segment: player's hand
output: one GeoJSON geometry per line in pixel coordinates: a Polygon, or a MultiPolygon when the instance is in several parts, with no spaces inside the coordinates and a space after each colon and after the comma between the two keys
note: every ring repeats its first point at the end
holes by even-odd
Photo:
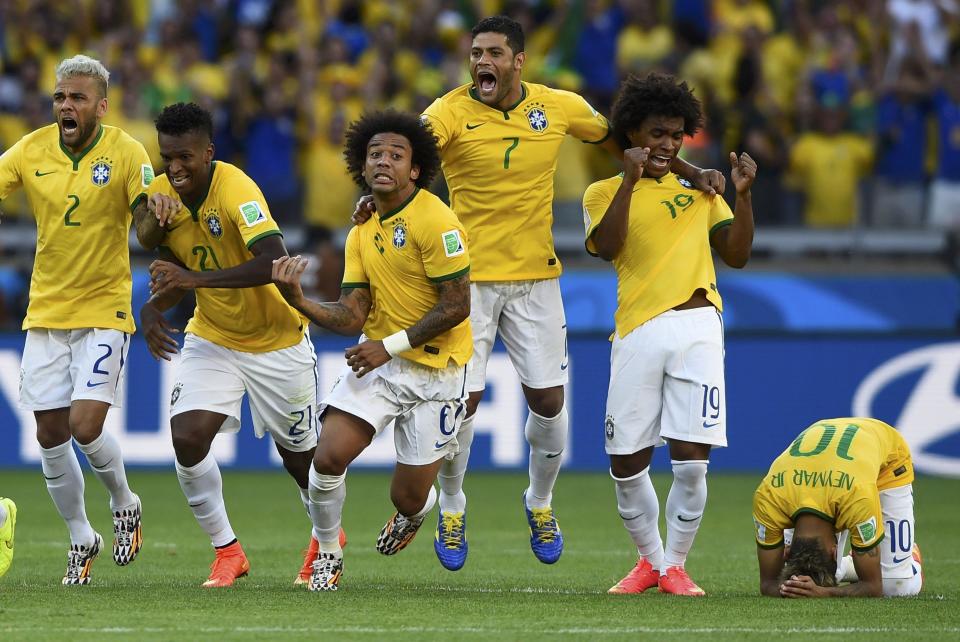
{"type": "Polygon", "coordinates": [[[300,280],[309,260],[298,255],[293,257],[289,256],[283,256],[273,261],[271,279],[283,297],[291,306],[298,308],[304,297],[300,280]]]}
{"type": "Polygon", "coordinates": [[[170,325],[163,315],[149,300],[140,310],[140,328],[146,340],[151,355],[156,359],[172,360],[169,355],[178,354],[178,342],[170,335],[181,331],[170,325]]]}
{"type": "Polygon", "coordinates": [[[623,165],[624,167],[624,181],[634,183],[642,177],[645,165],[647,161],[650,151],[648,147],[640,148],[637,147],[628,149],[624,153],[623,165]]]}
{"type": "Polygon", "coordinates": [[[703,192],[711,195],[722,194],[725,190],[726,179],[720,171],[712,169],[701,169],[694,179],[693,182],[695,188],[703,192]]]}
{"type": "Polygon", "coordinates": [[[794,575],[780,585],[780,593],[782,597],[789,598],[816,597],[826,597],[829,593],[825,588],[818,585],[808,576],[804,575],[794,575]]]}
{"type": "Polygon", "coordinates": [[[387,362],[392,358],[380,340],[368,340],[346,349],[345,354],[347,363],[357,375],[358,378],[362,377],[367,374],[375,368],[387,362]]]}
{"type": "Polygon", "coordinates": [[[196,287],[196,282],[193,277],[193,273],[173,263],[162,260],[154,260],[149,267],[151,277],[150,288],[151,294],[155,296],[162,296],[172,291],[192,289],[196,287]]]}
{"type": "Polygon", "coordinates": [[[730,152],[731,172],[731,179],[734,183],[737,193],[742,194],[749,191],[755,179],[757,171],[757,164],[746,152],[742,153],[738,159],[736,153],[730,152]]]}
{"type": "Polygon", "coordinates": [[[376,206],[371,195],[362,195],[356,205],[355,211],[351,217],[351,222],[355,225],[360,225],[366,222],[376,210],[376,206]]]}
{"type": "Polygon", "coordinates": [[[167,224],[181,208],[181,202],[165,194],[155,193],[150,196],[147,201],[148,209],[153,212],[157,219],[159,227],[164,228],[167,224]]]}

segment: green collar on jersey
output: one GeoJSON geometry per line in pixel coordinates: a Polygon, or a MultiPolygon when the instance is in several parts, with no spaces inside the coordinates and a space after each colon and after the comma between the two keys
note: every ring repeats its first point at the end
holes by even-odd
{"type": "Polygon", "coordinates": [[[495,107],[491,107],[482,101],[476,91],[475,86],[470,86],[469,93],[473,99],[490,108],[503,113],[505,120],[509,120],[509,112],[517,108],[527,97],[526,83],[521,82],[521,96],[519,100],[505,110],[501,110],[495,107]]]}
{"type": "Polygon", "coordinates": [[[73,162],[73,172],[78,170],[80,161],[86,156],[99,141],[102,137],[103,133],[103,125],[98,125],[99,128],[97,134],[89,145],[84,148],[75,156],[64,144],[58,133],[58,137],[59,145],[64,154],[73,162]]]}
{"type": "Polygon", "coordinates": [[[405,208],[416,196],[420,190],[419,186],[417,186],[408,198],[403,201],[400,205],[393,209],[380,216],[380,221],[383,221],[395,215],[405,208]]]}
{"type": "Polygon", "coordinates": [[[192,205],[185,202],[184,203],[188,208],[191,213],[192,218],[194,222],[199,222],[199,210],[209,194],[210,187],[211,187],[217,163],[217,161],[212,161],[208,178],[208,182],[202,196],[192,205]]]}

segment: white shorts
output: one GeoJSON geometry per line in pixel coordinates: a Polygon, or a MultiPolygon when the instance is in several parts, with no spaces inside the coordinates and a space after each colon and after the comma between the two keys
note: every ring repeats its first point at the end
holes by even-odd
{"type": "Polygon", "coordinates": [[[396,357],[359,379],[349,366],[345,367],[329,394],[323,400],[320,408],[321,416],[328,405],[362,419],[371,425],[377,434],[393,420],[397,463],[417,466],[428,465],[444,457],[452,457],[458,450],[457,434],[465,414],[465,367],[453,365],[443,369],[430,368],[399,357],[396,357]]]}
{"type": "Polygon", "coordinates": [[[669,310],[644,323],[624,337],[614,336],[611,352],[611,369],[605,420],[605,447],[608,455],[629,455],[649,447],[663,445],[665,438],[726,447],[723,326],[720,314],[712,305],[683,311],[669,310]]]}
{"type": "Polygon", "coordinates": [[[523,384],[534,389],[543,389],[564,385],[568,382],[567,336],[565,315],[557,278],[545,280],[471,283],[471,310],[470,319],[474,342],[474,354],[468,365],[467,388],[471,393],[485,389],[487,362],[498,333],[523,384]]]}
{"type": "Polygon", "coordinates": [[[113,329],[86,328],[67,330],[32,328],[27,331],[20,370],[20,406],[27,410],[38,411],[69,407],[74,400],[98,400],[116,407],[121,406],[123,374],[130,342],[128,333],[113,329]]]}
{"type": "Polygon", "coordinates": [[[205,410],[226,415],[220,432],[237,432],[241,426],[241,405],[244,394],[248,394],[255,433],[259,439],[268,431],[277,444],[287,450],[297,452],[307,451],[315,447],[318,435],[317,394],[318,379],[315,352],[309,337],[305,335],[299,344],[287,348],[263,353],[247,353],[224,347],[192,334],[187,333],[175,372],[175,385],[171,394],[171,417],[193,410],[205,410]]]}

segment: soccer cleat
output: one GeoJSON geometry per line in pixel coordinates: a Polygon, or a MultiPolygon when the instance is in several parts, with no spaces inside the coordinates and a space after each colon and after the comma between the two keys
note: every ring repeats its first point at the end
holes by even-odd
{"type": "Polygon", "coordinates": [[[232,586],[235,580],[248,574],[251,566],[239,542],[236,541],[228,546],[215,549],[216,553],[215,559],[211,566],[211,572],[208,579],[201,585],[206,588],[215,588],[232,586]]]}
{"type": "Polygon", "coordinates": [[[621,580],[607,591],[610,594],[637,594],[642,593],[648,589],[659,586],[660,574],[645,558],[641,557],[634,568],[621,580]]]}
{"type": "Polygon", "coordinates": [[[308,587],[310,591],[334,591],[338,590],[338,585],[343,569],[343,561],[342,554],[332,553],[319,553],[317,558],[312,565],[312,572],[308,587]]]}
{"type": "Polygon", "coordinates": [[[468,545],[465,535],[465,512],[454,513],[440,511],[438,518],[438,525],[435,535],[434,548],[441,565],[448,570],[453,571],[459,570],[465,563],[468,552],[468,545]]]}
{"type": "Polygon", "coordinates": [[[132,507],[114,511],[113,516],[114,533],[113,556],[116,565],[124,566],[132,562],[137,556],[142,546],[141,504],[138,497],[136,504],[132,507]]]}
{"type": "Polygon", "coordinates": [[[62,585],[86,585],[90,583],[91,578],[90,574],[93,562],[101,552],[103,545],[103,540],[99,533],[94,532],[95,538],[92,546],[84,546],[73,544],[68,552],[68,563],[65,575],[62,580],[62,585]]]}
{"type": "Polygon", "coordinates": [[[553,564],[559,559],[563,551],[564,541],[558,523],[553,514],[552,508],[531,509],[526,506],[525,491],[522,495],[522,501],[530,531],[530,544],[533,552],[539,561],[546,564],[553,564]]]}
{"type": "MultiPolygon", "coordinates": [[[[319,553],[319,543],[317,539],[311,536],[311,540],[307,550],[304,553],[304,561],[297,577],[294,582],[294,585],[308,585],[312,575],[314,562],[316,561],[319,553]]],[[[339,544],[341,549],[346,546],[347,542],[345,531],[341,528],[339,531],[339,544]]]]}
{"type": "Polygon", "coordinates": [[[376,548],[382,555],[394,555],[408,545],[415,536],[423,521],[424,517],[412,520],[396,512],[385,525],[378,536],[376,548]]]}
{"type": "Polygon", "coordinates": [[[0,503],[5,507],[7,515],[6,519],[0,529],[0,576],[3,576],[9,569],[12,563],[14,552],[14,541],[17,512],[16,504],[10,498],[0,498],[0,503]]]}
{"type": "MultiPolygon", "coordinates": [[[[917,564],[920,568],[921,582],[921,590],[925,581],[925,577],[923,569],[923,564],[921,552],[919,548],[918,544],[914,543],[912,550],[912,557],[917,564]]],[[[916,569],[914,567],[914,573],[916,573],[916,569]]],[[[2,575],[1,571],[0,575],[2,575]]]]}
{"type": "Polygon", "coordinates": [[[666,573],[659,578],[659,592],[663,593],[686,596],[697,597],[706,595],[705,591],[694,583],[688,575],[683,567],[677,566],[667,568],[666,573]]]}

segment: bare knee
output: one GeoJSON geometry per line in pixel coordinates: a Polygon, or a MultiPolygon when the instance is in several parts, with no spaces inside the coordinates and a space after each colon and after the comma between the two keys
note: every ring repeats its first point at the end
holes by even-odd
{"type": "Polygon", "coordinates": [[[183,466],[189,467],[197,465],[207,456],[211,443],[201,432],[190,427],[174,424],[171,428],[173,445],[177,461],[183,466]]]}
{"type": "Polygon", "coordinates": [[[550,388],[536,389],[525,386],[523,388],[526,400],[531,411],[542,417],[551,418],[556,416],[563,410],[564,402],[564,390],[563,386],[557,386],[550,388]]]}
{"type": "Polygon", "coordinates": [[[639,474],[645,469],[649,467],[653,453],[653,446],[629,455],[611,455],[610,458],[612,475],[618,479],[627,479],[639,474]]]}
{"type": "Polygon", "coordinates": [[[284,450],[278,446],[278,452],[280,453],[284,466],[287,471],[296,481],[301,488],[306,488],[309,483],[309,468],[313,460],[313,451],[296,452],[284,450]]]}
{"type": "Polygon", "coordinates": [[[398,487],[395,485],[391,487],[391,499],[398,512],[403,515],[408,516],[414,515],[420,511],[424,506],[426,502],[427,496],[410,487],[398,487]]]}
{"type": "Polygon", "coordinates": [[[317,472],[324,475],[337,476],[343,475],[346,471],[350,461],[346,458],[328,449],[322,449],[318,448],[314,454],[313,465],[317,472]]]}
{"type": "Polygon", "coordinates": [[[103,428],[102,421],[83,417],[76,419],[71,415],[69,423],[69,431],[79,444],[89,444],[98,438],[102,433],[103,428]]]}

